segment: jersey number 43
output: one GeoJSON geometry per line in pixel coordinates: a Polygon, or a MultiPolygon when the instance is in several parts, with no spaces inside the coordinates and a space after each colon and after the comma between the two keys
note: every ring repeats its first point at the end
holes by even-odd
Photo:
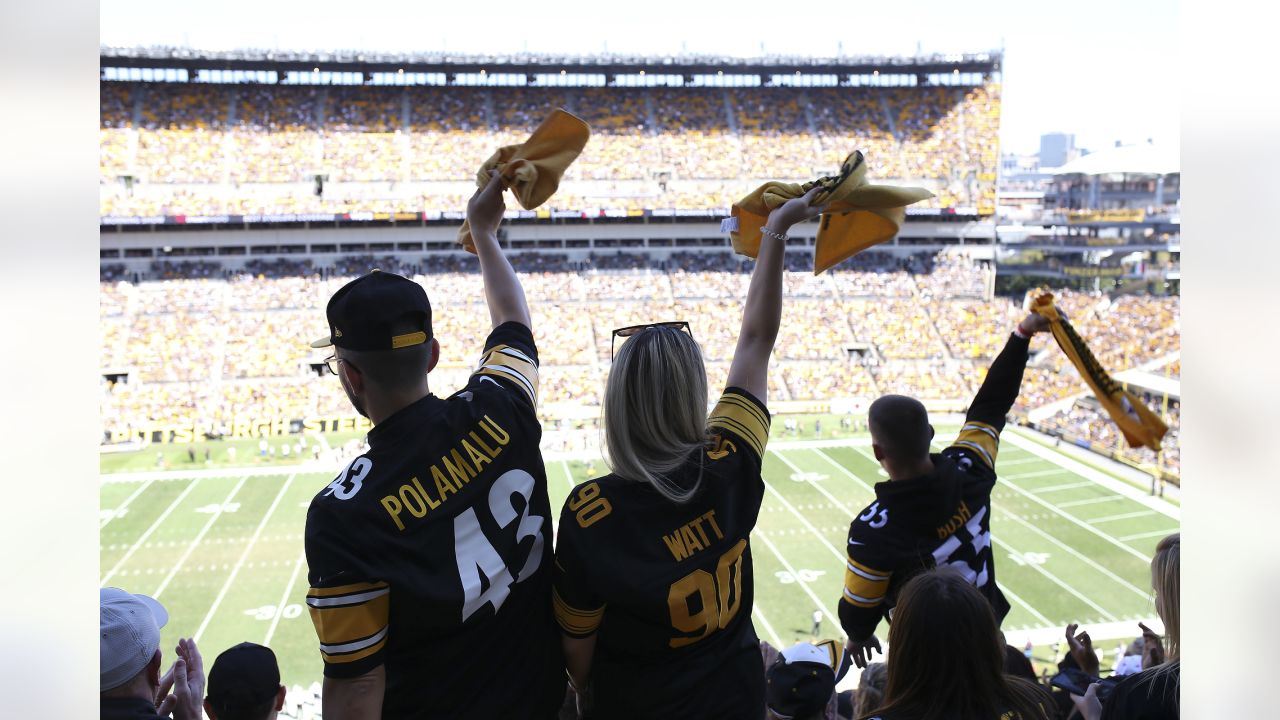
{"type": "Polygon", "coordinates": [[[512,585],[530,578],[540,566],[544,544],[543,528],[546,520],[529,512],[535,480],[529,473],[519,469],[507,471],[496,479],[488,494],[488,509],[497,525],[504,529],[516,522],[516,546],[528,538],[533,538],[532,546],[514,576],[507,562],[483,532],[475,508],[468,508],[455,518],[454,527],[456,560],[464,595],[461,617],[464,622],[486,605],[491,605],[496,614],[508,596],[512,585]],[[518,494],[524,501],[523,510],[518,510],[512,499],[518,494]]]}

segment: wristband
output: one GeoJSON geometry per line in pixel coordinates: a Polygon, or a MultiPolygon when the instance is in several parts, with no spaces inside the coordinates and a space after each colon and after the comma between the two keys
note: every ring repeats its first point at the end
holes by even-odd
{"type": "Polygon", "coordinates": [[[1033,333],[1028,334],[1023,331],[1021,327],[1021,323],[1019,323],[1013,331],[1013,334],[1018,337],[1025,340],[1029,340],[1033,333]]]}
{"type": "Polygon", "coordinates": [[[776,240],[785,242],[788,238],[787,234],[779,233],[767,227],[761,226],[761,233],[762,235],[776,239],[776,240]]]}

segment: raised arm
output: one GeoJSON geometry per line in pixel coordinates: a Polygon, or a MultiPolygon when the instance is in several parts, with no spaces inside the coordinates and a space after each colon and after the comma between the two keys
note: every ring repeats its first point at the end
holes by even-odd
{"type": "Polygon", "coordinates": [[[505,210],[500,176],[494,171],[488,184],[473,195],[468,204],[467,216],[481,269],[487,303],[494,328],[506,322],[515,321],[531,328],[531,319],[523,288],[512,267],[502,251],[497,239],[497,232],[505,210]]]}
{"type": "Polygon", "coordinates": [[[1004,348],[993,362],[983,383],[973,401],[966,416],[966,421],[977,421],[991,425],[998,432],[1002,431],[1008,413],[1017,398],[1028,357],[1029,339],[1033,334],[1049,330],[1049,321],[1039,314],[1030,313],[1010,335],[1004,348]]]}
{"type": "Polygon", "coordinates": [[[782,296],[782,273],[784,265],[785,235],[794,224],[815,217],[824,210],[826,206],[811,206],[812,199],[822,190],[821,186],[816,186],[804,195],[788,201],[771,212],[763,229],[760,246],[745,302],[742,323],[727,380],[728,385],[742,388],[763,402],[766,398],[768,362],[776,340],[780,324],[782,296]]]}
{"type": "Polygon", "coordinates": [[[1005,424],[1007,415],[1018,396],[1029,352],[1029,341],[1032,334],[1049,330],[1049,321],[1039,314],[1031,313],[1019,323],[1016,330],[1010,335],[1005,346],[993,362],[982,385],[969,408],[964,425],[948,452],[958,450],[969,453],[978,458],[987,468],[994,469],[999,448],[999,438],[1005,424]]]}

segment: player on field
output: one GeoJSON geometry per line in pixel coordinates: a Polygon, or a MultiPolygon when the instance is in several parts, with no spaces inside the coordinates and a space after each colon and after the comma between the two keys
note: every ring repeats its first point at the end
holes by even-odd
{"type": "Polygon", "coordinates": [[[848,535],[845,586],[839,605],[839,616],[856,664],[862,668],[880,646],[874,633],[881,618],[890,618],[899,589],[916,574],[935,565],[949,565],[959,570],[990,602],[999,623],[1010,608],[996,584],[994,560],[990,540],[990,495],[996,480],[995,465],[999,438],[1006,416],[1017,397],[1028,356],[1030,335],[1049,330],[1049,322],[1034,312],[1021,321],[992,365],[969,409],[957,439],[939,454],[929,453],[934,434],[923,405],[918,400],[900,395],[882,396],[869,407],[868,420],[873,452],[889,479],[875,485],[875,500],[853,519],[848,535]]]}
{"type": "Polygon", "coordinates": [[[751,618],[753,587],[749,534],[756,523],[764,491],[760,468],[771,421],[765,405],[768,364],[780,324],[785,233],[794,223],[816,216],[823,207],[811,206],[816,190],[776,208],[770,215],[746,299],[741,330],[723,394],[707,416],[707,380],[700,350],[683,323],[658,323],[614,331],[624,341],[614,357],[605,392],[603,418],[611,473],[576,486],[565,503],[558,527],[554,607],[564,638],[566,666],[586,717],[619,720],[630,718],[759,718],[764,709],[764,671],[751,618]]]}
{"type": "Polygon", "coordinates": [[[439,345],[432,332],[430,303],[421,286],[399,275],[374,271],[340,288],[326,306],[331,335],[315,345],[336,347],[328,362],[356,410],[373,422],[366,453],[355,459],[310,503],[304,535],[311,587],[306,597],[324,661],[323,713],[326,718],[552,718],[565,695],[563,665],[551,607],[552,525],[535,408],[538,389],[538,358],[523,290],[495,237],[505,209],[497,177],[471,199],[467,213],[475,242],[493,326],[476,369],[464,389],[444,399],[428,391],[428,374],[439,358],[439,345]]]}

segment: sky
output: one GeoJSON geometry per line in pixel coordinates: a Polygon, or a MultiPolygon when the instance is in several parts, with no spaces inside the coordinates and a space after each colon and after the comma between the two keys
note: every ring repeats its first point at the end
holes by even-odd
{"type": "Polygon", "coordinates": [[[363,49],[389,51],[592,53],[678,54],[682,52],[750,57],[768,54],[837,55],[1004,51],[1001,152],[1035,153],[1043,132],[1074,132],[1077,146],[1092,150],[1145,141],[1174,146],[1179,142],[1177,63],[1178,3],[1147,0],[1076,0],[1067,3],[1030,0],[918,0],[896,3],[849,0],[839,3],[670,0],[651,0],[641,3],[611,3],[606,0],[440,2],[436,0],[311,0],[306,2],[259,0],[100,0],[100,39],[111,46],[168,45],[215,50],[255,47],[295,50],[363,49]]]}

